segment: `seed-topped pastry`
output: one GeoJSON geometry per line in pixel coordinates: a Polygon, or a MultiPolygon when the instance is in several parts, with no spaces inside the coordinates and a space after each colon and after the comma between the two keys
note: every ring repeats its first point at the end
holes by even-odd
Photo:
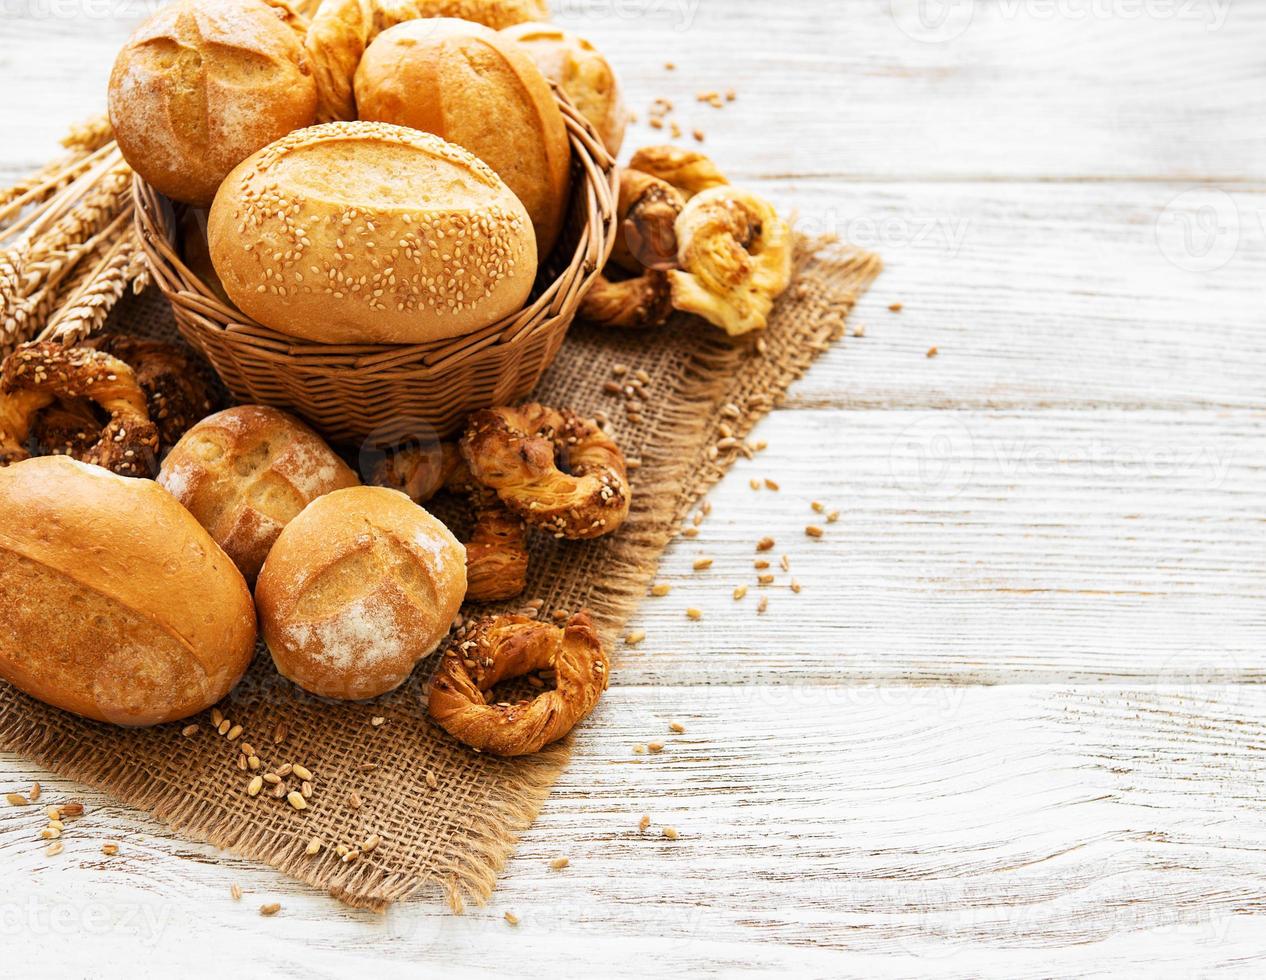
{"type": "Polygon", "coordinates": [[[439,137],[389,124],[357,121],[324,124],[292,133],[251,156],[231,173],[217,193],[207,226],[211,258],[226,291],[240,309],[263,324],[288,335],[325,343],[422,343],[461,336],[518,311],[528,298],[537,268],[534,228],[521,202],[485,163],[439,137]]]}

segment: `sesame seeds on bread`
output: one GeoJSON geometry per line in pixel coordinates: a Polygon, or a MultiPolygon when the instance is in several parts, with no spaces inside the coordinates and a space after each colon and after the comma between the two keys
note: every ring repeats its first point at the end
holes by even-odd
{"type": "Polygon", "coordinates": [[[333,122],[290,133],[248,158],[225,179],[211,210],[207,231],[212,261],[229,297],[245,313],[270,328],[295,337],[323,343],[426,343],[464,335],[514,313],[526,303],[537,269],[535,231],[523,205],[489,167],[468,152],[433,135],[381,122],[333,122]]]}

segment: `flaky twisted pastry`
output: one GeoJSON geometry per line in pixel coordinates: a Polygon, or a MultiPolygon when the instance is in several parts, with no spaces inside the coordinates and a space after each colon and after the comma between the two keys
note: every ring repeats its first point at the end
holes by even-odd
{"type": "Polygon", "coordinates": [[[475,480],[492,489],[512,512],[561,539],[580,540],[597,538],[615,531],[628,516],[631,496],[625,461],[618,447],[598,425],[567,410],[556,410],[533,402],[517,408],[499,408],[473,413],[458,446],[475,480]]]}
{"type": "Polygon", "coordinates": [[[629,163],[630,168],[664,181],[674,187],[687,199],[703,191],[730,183],[711,159],[703,153],[670,145],[645,147],[635,153],[629,163]]]}
{"type": "Polygon", "coordinates": [[[602,326],[637,329],[655,327],[664,323],[672,311],[669,283],[664,271],[676,267],[678,246],[674,224],[685,203],[684,197],[668,182],[633,169],[621,170],[618,210],[621,231],[610,261],[634,275],[615,282],[600,274],[582,301],[579,311],[581,319],[602,326]]]}
{"type": "Polygon", "coordinates": [[[429,697],[429,713],[436,722],[458,740],[474,749],[506,757],[532,754],[564,736],[595,707],[608,683],[609,662],[587,613],[574,614],[564,629],[520,616],[504,616],[480,621],[473,628],[454,637],[443,655],[429,697]],[[529,702],[488,704],[486,695],[501,681],[548,668],[556,672],[556,687],[529,702]]]}
{"type": "Polygon", "coordinates": [[[466,547],[467,600],[478,602],[501,601],[519,596],[525,590],[529,559],[524,522],[510,513],[493,492],[476,484],[454,443],[444,443],[436,447],[411,447],[388,455],[375,466],[370,476],[370,483],[403,491],[418,504],[424,504],[444,489],[469,498],[473,508],[473,529],[466,547]]]}
{"type": "Polygon", "coordinates": [[[167,342],[118,334],[106,334],[88,341],[84,345],[120,358],[132,368],[139,386],[145,395],[150,417],[158,429],[161,447],[171,448],[187,430],[214,411],[216,398],[204,366],[200,364],[187,347],[167,342]]]}
{"type": "Polygon", "coordinates": [[[312,67],[318,95],[317,123],[357,119],[353,87],[355,72],[366,49],[379,33],[406,21],[434,17],[453,17],[475,22],[496,30],[523,22],[548,20],[548,0],[322,0],[313,18],[305,40],[305,49],[312,67]]]}
{"type": "Polygon", "coordinates": [[[103,352],[81,347],[67,348],[50,341],[28,343],[11,353],[0,370],[0,464],[28,458],[26,443],[36,414],[59,399],[89,398],[110,415],[99,439],[79,456],[82,461],[100,465],[121,475],[149,477],[155,468],[159,434],[148,414],[146,399],[131,368],[121,360],[103,352]]]}
{"type": "Polygon", "coordinates": [[[769,202],[755,194],[725,185],[702,191],[688,201],[676,223],[681,269],[669,272],[673,308],[700,316],[734,336],[765,328],[774,300],[789,286],[792,270],[792,232],[769,202]]]}

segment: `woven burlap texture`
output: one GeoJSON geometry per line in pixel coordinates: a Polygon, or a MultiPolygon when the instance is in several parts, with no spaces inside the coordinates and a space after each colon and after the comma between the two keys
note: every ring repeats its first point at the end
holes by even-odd
{"type": "MultiPolygon", "coordinates": [[[[428,721],[424,705],[435,658],[423,662],[403,688],[371,703],[345,704],[309,697],[279,676],[262,646],[244,680],[219,707],[244,732],[236,743],[216,734],[204,713],[197,733],[185,738],[179,723],[148,730],[124,730],[62,714],[0,683],[0,745],[155,815],[178,833],[271,865],[354,906],[380,910],[425,888],[444,892],[454,907],[486,900],[520,833],[531,824],[570,756],[570,739],[526,759],[502,760],[469,752],[428,721]],[[253,799],[246,794],[250,775],[236,765],[242,741],[254,747],[265,769],[299,762],[315,773],[315,792],[302,813],[266,791],[253,799]],[[339,860],[334,845],[355,846],[376,833],[383,843],[351,864],[339,860]],[[316,857],[304,853],[313,836],[327,844],[316,857]],[[280,723],[289,731],[280,745],[273,738],[280,723]],[[354,792],[364,803],[357,809],[348,802],[354,792]]],[[[611,333],[576,324],[535,395],[542,402],[610,416],[619,444],[642,464],[633,474],[634,504],[629,520],[614,537],[590,543],[557,542],[536,534],[527,598],[543,599],[542,611],[590,609],[609,649],[615,649],[620,628],[645,594],[663,552],[692,503],[721,476],[740,450],[716,447],[724,420],[740,439],[820,353],[845,334],[845,316],[881,269],[876,256],[839,246],[819,248],[800,243],[795,282],[774,313],[761,354],[750,338],[733,342],[700,321],[684,318],[654,333],[611,333]],[[622,397],[603,390],[619,364],[650,376],[640,422],[629,422],[622,397]],[[722,419],[721,407],[737,405],[738,418],[722,419]]],[[[171,321],[154,290],[118,308],[113,319],[122,329],[171,321]]],[[[605,702],[620,698],[618,656],[605,702]]],[[[602,724],[602,705],[587,724],[602,724]]]]}

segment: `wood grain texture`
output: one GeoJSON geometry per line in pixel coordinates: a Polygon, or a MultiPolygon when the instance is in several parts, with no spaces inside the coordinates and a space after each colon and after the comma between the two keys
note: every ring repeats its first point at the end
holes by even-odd
{"type": "MultiPolygon", "coordinates": [[[[485,976],[492,963],[548,975],[1006,976],[1259,973],[1266,937],[1262,893],[1265,606],[1266,376],[1266,104],[1259,95],[1266,7],[1246,3],[1052,4],[1020,0],[946,5],[920,23],[915,0],[554,1],[563,19],[609,52],[641,117],[628,146],[665,139],[645,122],[652,98],[672,98],[688,144],[695,126],[726,170],[800,214],[804,230],[836,234],[882,253],[887,270],[853,318],[867,330],[828,353],[756,432],[770,447],[716,488],[698,538],[678,540],[663,565],[670,596],[646,600],[634,623],[648,639],[620,653],[615,686],[579,740],[576,760],[511,863],[491,907],[455,919],[431,901],[410,902],[382,919],[355,913],[265,869],[172,836],[159,824],[10,756],[0,756],[0,790],[44,782],[47,801],[82,797],[90,808],[55,859],[44,856],[32,809],[0,807],[0,933],[6,970],[101,975],[243,974],[485,976]],[[773,535],[774,584],[756,586],[755,539],[773,535]],[[695,101],[696,92],[735,88],[737,100],[720,111],[695,101]],[[830,526],[808,506],[815,498],[841,514],[830,526]],[[631,747],[657,738],[666,752],[635,756],[631,747]],[[283,913],[261,920],[258,905],[276,900],[283,913]],[[104,839],[120,841],[118,858],[99,854],[104,839]],[[827,532],[814,542],[802,530],[813,519],[827,532]],[[665,823],[682,832],[676,843],[655,835],[665,823]],[[749,489],[768,476],[782,489],[749,489]]],[[[48,158],[68,124],[99,110],[114,50],[144,13],[143,4],[87,5],[30,5],[0,12],[0,78],[10,92],[0,144],[0,176],[13,177],[48,158]]]]}
{"type": "MultiPolygon", "coordinates": [[[[1266,778],[1247,751],[1266,745],[1266,690],[1241,686],[832,687],[752,684],[743,688],[621,686],[604,702],[542,817],[526,837],[491,907],[454,918],[429,902],[410,903],[380,918],[347,910],[267,871],[171,837],[161,827],[88,794],[88,813],[67,830],[65,853],[48,859],[34,836],[41,822],[29,808],[0,809],[0,852],[12,874],[0,907],[7,923],[35,924],[30,935],[11,927],[6,963],[45,964],[54,922],[92,922],[89,944],[63,944],[65,965],[87,969],[102,956],[139,948],[155,973],[196,963],[208,948],[192,935],[233,937],[214,952],[218,971],[262,976],[302,962],[305,975],[335,978],[352,969],[391,968],[383,953],[473,976],[493,957],[511,956],[522,974],[644,976],[648,961],[690,973],[717,974],[752,968],[804,971],[811,975],[1050,975],[1054,955],[1063,974],[1150,962],[1209,966],[1262,960],[1258,852],[1266,835],[1260,800],[1266,778]],[[660,755],[634,755],[631,746],[657,737],[666,743],[660,755]],[[276,919],[260,920],[257,906],[273,900],[284,906],[276,919]],[[101,840],[119,840],[121,855],[109,860],[98,853],[101,840]],[[563,872],[548,867],[557,855],[572,859],[563,872]],[[658,836],[665,824],[680,831],[676,842],[658,836]],[[513,931],[500,917],[508,910],[522,920],[513,931]],[[246,892],[239,904],[228,895],[233,882],[246,892]],[[653,820],[647,833],[637,830],[642,812],[653,820]],[[671,719],[685,724],[685,734],[668,733],[671,719]]],[[[18,759],[7,759],[11,779],[39,776],[18,759]]],[[[55,801],[74,789],[51,779],[44,798],[55,801]]]]}

